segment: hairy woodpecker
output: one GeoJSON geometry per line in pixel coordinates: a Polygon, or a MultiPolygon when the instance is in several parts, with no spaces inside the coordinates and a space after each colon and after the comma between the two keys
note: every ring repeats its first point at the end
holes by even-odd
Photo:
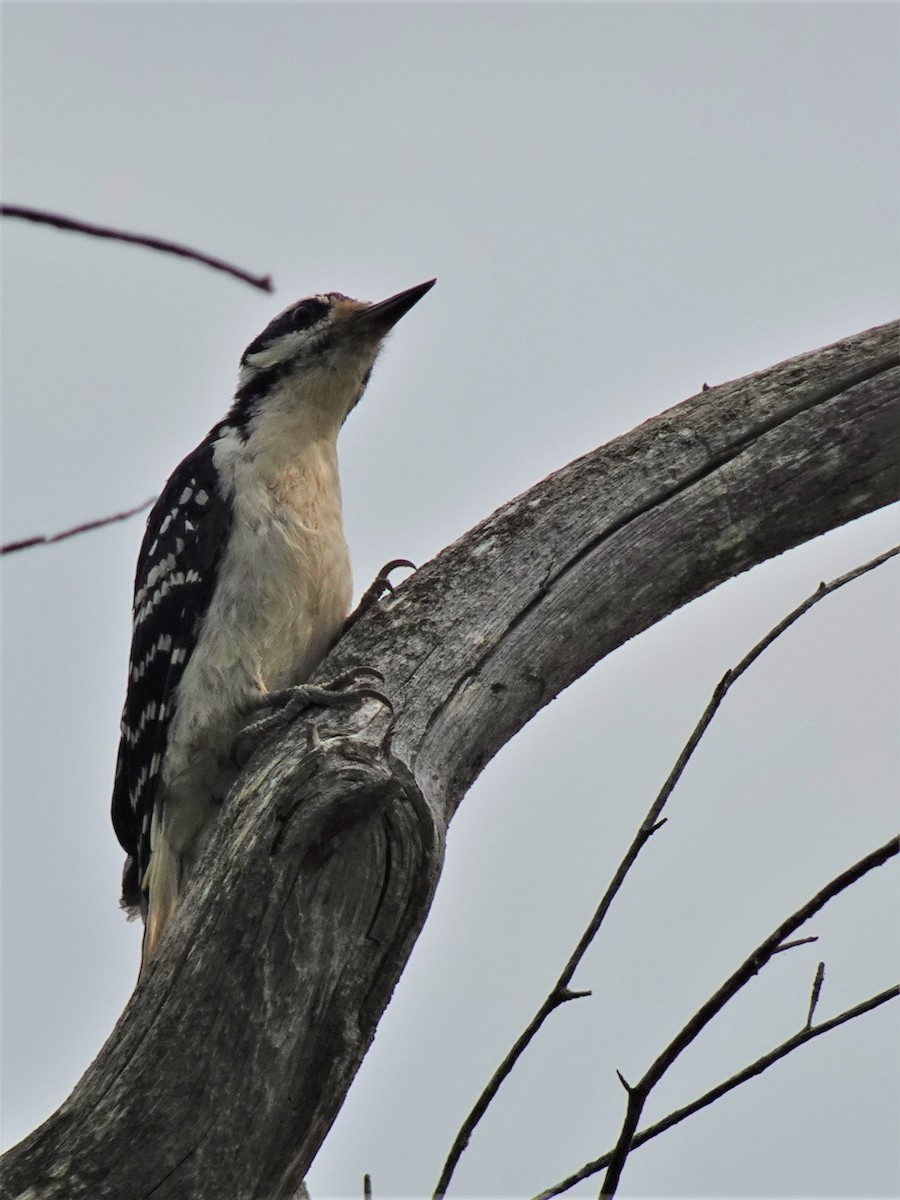
{"type": "Polygon", "coordinates": [[[433,285],[433,279],[373,305],[334,292],[305,299],[283,310],[244,351],[235,398],[226,416],[176,468],[149,516],[136,570],[131,657],[112,802],[113,827],[126,854],[121,905],[145,921],[141,971],[154,955],[237,771],[232,754],[233,741],[268,694],[305,682],[341,633],[351,601],[351,570],[343,529],[336,443],[343,421],[361,397],[386,334],[433,285]]]}

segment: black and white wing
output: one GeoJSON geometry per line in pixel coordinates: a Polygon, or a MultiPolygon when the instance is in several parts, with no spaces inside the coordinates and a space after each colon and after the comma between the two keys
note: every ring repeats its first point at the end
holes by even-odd
{"type": "Polygon", "coordinates": [[[133,911],[141,905],[142,881],[149,861],[150,823],[168,732],[177,704],[177,688],[194,648],[200,623],[215,589],[219,563],[231,525],[231,506],[219,490],[213,454],[215,442],[223,428],[219,426],[176,468],[150,514],[137,565],[133,611],[133,633],[127,687],[112,802],[112,820],[118,839],[128,856],[123,873],[122,905],[133,911]]]}

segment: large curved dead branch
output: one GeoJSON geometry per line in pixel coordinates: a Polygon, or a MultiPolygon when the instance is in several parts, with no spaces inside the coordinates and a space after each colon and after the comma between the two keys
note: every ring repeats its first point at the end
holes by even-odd
{"type": "Polygon", "coordinates": [[[351,629],[319,672],[323,679],[361,664],[381,670],[395,715],[371,698],[346,715],[333,711],[301,717],[258,751],[239,779],[189,894],[154,963],[95,1062],[57,1113],[4,1157],[4,1196],[110,1200],[266,1200],[293,1196],[342,1102],[428,911],[440,868],[445,829],[470,784],[490,758],[549,700],[606,654],[685,603],[758,563],[900,497],[900,346],[895,322],[695,396],[553,475],[503,508],[421,569],[389,600],[351,629]]]}

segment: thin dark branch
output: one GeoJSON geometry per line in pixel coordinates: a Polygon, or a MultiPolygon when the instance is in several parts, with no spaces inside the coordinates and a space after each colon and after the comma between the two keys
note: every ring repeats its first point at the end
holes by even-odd
{"type": "Polygon", "coordinates": [[[137,245],[187,258],[228,274],[266,292],[273,292],[271,276],[261,276],[250,273],[223,260],[204,254],[189,247],[164,239],[130,233],[110,227],[102,226],[22,206],[1,205],[0,216],[19,218],[65,230],[83,233],[96,237],[110,239],[137,245]]]}
{"type": "Polygon", "coordinates": [[[647,813],[609,885],[556,983],[500,1064],[461,1126],[451,1147],[434,1191],[433,1200],[441,1200],[475,1129],[518,1060],[551,1013],[572,997],[569,986],[574,973],[600,928],[614,899],[643,848],[652,836],[665,822],[662,812],[699,743],[731,686],[770,645],[801,616],[827,595],[900,553],[900,546],[896,546],[827,584],[823,584],[761,639],[736,666],[725,673],[663,786],[647,813]]]}
{"type": "Polygon", "coordinates": [[[817,934],[805,937],[796,939],[786,942],[777,948],[774,953],[782,953],[799,946],[813,943],[819,940],[817,934]]]}
{"type": "MultiPolygon", "coordinates": [[[[811,1040],[900,996],[900,986],[894,986],[816,1026],[807,1026],[774,1049],[698,1098],[635,1134],[631,1147],[635,1149],[705,1108],[733,1089],[762,1073],[775,1063],[811,1040]]],[[[536,1196],[532,1200],[551,1200],[585,1179],[606,1169],[614,1153],[610,1151],[597,1159],[585,1164],[576,1172],[536,1196]]]]}
{"type": "Polygon", "coordinates": [[[79,534],[97,529],[113,523],[127,519],[144,511],[154,503],[156,497],[152,497],[136,507],[102,518],[83,523],[67,530],[51,535],[39,535],[0,546],[0,555],[7,554],[35,546],[55,543],[79,534]]]}
{"type": "Polygon", "coordinates": [[[587,992],[573,992],[559,985],[546,998],[530,1022],[511,1048],[476,1102],[457,1135],[443,1168],[434,1192],[434,1200],[438,1200],[444,1196],[459,1160],[466,1148],[472,1133],[493,1100],[502,1083],[512,1071],[513,1067],[549,1014],[564,1003],[591,994],[587,992]]]}
{"type": "Polygon", "coordinates": [[[818,966],[812,987],[807,1019],[805,1028],[808,1029],[812,1028],[815,1011],[820,997],[825,975],[825,962],[820,962],[818,966]]]}
{"type": "Polygon", "coordinates": [[[828,583],[821,582],[818,589],[771,630],[769,634],[758,643],[738,665],[733,672],[735,678],[744,672],[776,638],[794,623],[821,599],[864,574],[880,566],[891,558],[900,554],[900,545],[896,545],[870,560],[828,583]]]}
{"type": "Polygon", "coordinates": [[[726,672],[720,681],[645,820],[642,830],[656,819],[673,791],[704,734],[729,690],[733,685],[774,641],[811,608],[828,595],[879,566],[900,553],[899,544],[828,583],[822,582],[816,590],[757,642],[738,664],[726,672]]]}
{"type": "Polygon", "coordinates": [[[615,1195],[625,1163],[634,1141],[641,1112],[650,1093],[666,1072],[713,1018],[770,960],[790,935],[831,900],[869,872],[882,865],[900,851],[900,838],[894,837],[833,879],[814,896],[791,915],[763,941],[713,995],[699,1009],[651,1065],[640,1081],[629,1090],[628,1103],[621,1133],[611,1156],[600,1194],[605,1199],[615,1195]]]}

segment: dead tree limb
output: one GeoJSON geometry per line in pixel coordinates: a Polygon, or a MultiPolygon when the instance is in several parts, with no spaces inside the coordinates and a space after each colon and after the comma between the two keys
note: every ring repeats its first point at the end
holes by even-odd
{"type": "Polygon", "coordinates": [[[900,498],[900,330],[894,322],[697,395],[553,475],[504,507],[425,566],[344,637],[319,674],[324,680],[361,663],[382,671],[395,716],[371,699],[349,717],[331,712],[300,719],[257,752],[240,776],[189,894],[155,961],[100,1054],[59,1111],[4,1157],[4,1196],[107,1200],[265,1200],[293,1196],[341,1104],[428,911],[440,867],[445,829],[469,786],[490,758],[549,700],[617,646],[723,581],[806,540],[900,498]]]}

